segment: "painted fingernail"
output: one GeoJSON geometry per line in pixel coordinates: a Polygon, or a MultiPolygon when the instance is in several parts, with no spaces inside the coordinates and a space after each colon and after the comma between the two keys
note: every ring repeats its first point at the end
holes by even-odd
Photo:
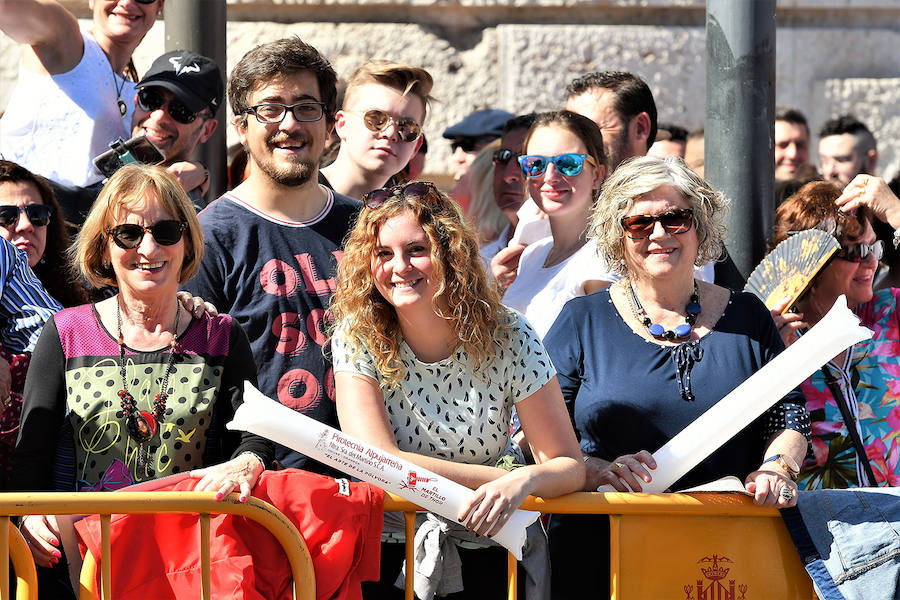
{"type": "Polygon", "coordinates": [[[247,497],[243,495],[241,495],[239,499],[242,503],[246,501],[247,499],[247,497]]]}
{"type": "Polygon", "coordinates": [[[60,542],[55,538],[51,538],[50,541],[51,544],[57,546],[58,546],[60,542]]]}
{"type": "Polygon", "coordinates": [[[215,496],[216,501],[217,500],[221,500],[224,496],[224,494],[220,492],[217,492],[215,496]]]}
{"type": "Polygon", "coordinates": [[[50,554],[55,558],[53,559],[57,559],[61,558],[61,553],[58,551],[54,551],[50,554]]]}

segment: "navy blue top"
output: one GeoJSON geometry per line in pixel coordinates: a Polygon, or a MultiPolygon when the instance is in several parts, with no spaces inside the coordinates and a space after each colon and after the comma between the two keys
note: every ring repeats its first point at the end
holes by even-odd
{"type": "MultiPolygon", "coordinates": [[[[644,449],[653,453],[785,348],[768,310],[750,293],[732,293],[726,309],[714,328],[700,339],[677,346],[663,346],[644,339],[626,324],[613,304],[608,289],[569,301],[543,341],[558,373],[558,378],[584,454],[608,460],[644,449]],[[680,354],[684,366],[679,373],[674,354],[680,354]]],[[[809,421],[801,391],[795,390],[677,482],[672,489],[681,489],[712,481],[729,474],[742,478],[759,467],[771,435],[783,429],[795,429],[809,437],[809,421]]]]}

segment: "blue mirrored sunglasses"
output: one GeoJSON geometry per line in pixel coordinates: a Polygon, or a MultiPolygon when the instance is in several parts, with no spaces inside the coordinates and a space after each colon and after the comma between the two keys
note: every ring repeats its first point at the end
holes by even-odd
{"type": "Polygon", "coordinates": [[[596,167],[596,163],[591,157],[586,154],[569,153],[554,156],[532,155],[526,155],[519,157],[518,161],[522,169],[524,175],[528,178],[534,178],[543,176],[550,162],[554,164],[557,171],[564,176],[577,176],[582,172],[585,161],[596,167]]]}

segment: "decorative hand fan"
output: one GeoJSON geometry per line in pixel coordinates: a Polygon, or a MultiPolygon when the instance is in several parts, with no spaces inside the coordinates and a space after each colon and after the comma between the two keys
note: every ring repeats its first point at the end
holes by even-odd
{"type": "Polygon", "coordinates": [[[793,305],[806,290],[816,275],[825,265],[834,253],[840,249],[840,245],[836,238],[822,230],[812,229],[794,234],[776,246],[752,272],[744,289],[757,295],[770,310],[783,298],[790,297],[785,312],[793,305]]]}

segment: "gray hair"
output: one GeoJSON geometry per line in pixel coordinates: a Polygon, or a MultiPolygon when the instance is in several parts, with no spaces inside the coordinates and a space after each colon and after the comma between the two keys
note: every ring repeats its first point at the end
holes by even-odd
{"type": "Polygon", "coordinates": [[[726,230],[723,220],[725,210],[729,203],[728,199],[688,167],[680,157],[669,157],[662,159],[646,156],[625,160],[605,181],[599,198],[594,207],[589,233],[597,240],[598,252],[615,272],[622,275],[626,274],[624,238],[625,234],[621,220],[631,208],[636,200],[662,186],[672,187],[688,202],[693,210],[693,219],[699,242],[698,255],[695,262],[698,266],[721,258],[724,247],[723,241],[726,230]]]}

